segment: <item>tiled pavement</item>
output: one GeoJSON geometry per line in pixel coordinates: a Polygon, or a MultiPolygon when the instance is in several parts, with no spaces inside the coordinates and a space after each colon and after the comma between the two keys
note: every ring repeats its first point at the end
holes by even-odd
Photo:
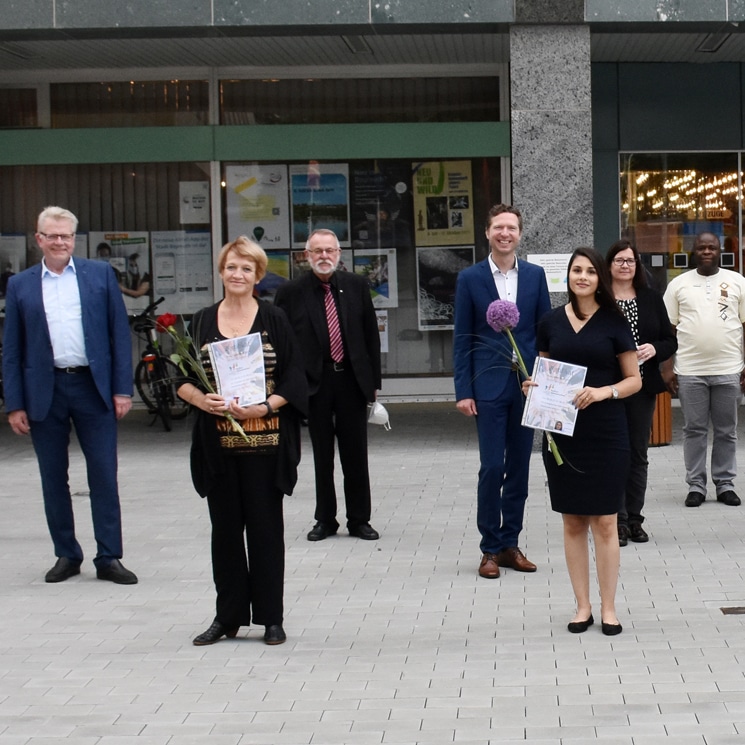
{"type": "MultiPolygon", "coordinates": [[[[36,465],[30,445],[0,423],[0,620],[0,745],[343,745],[423,745],[507,743],[637,745],[726,745],[745,742],[745,615],[723,615],[721,607],[745,606],[745,508],[728,508],[709,499],[700,509],[685,508],[679,423],[671,446],[652,449],[647,515],[651,543],[624,547],[617,608],[625,631],[618,637],[603,637],[597,625],[581,636],[565,631],[574,608],[563,556],[560,518],[549,510],[541,460],[534,456],[523,548],[540,569],[532,576],[505,570],[500,580],[479,579],[474,489],[478,462],[473,423],[457,414],[452,404],[391,404],[393,431],[371,431],[371,458],[374,486],[374,525],[383,534],[379,542],[366,542],[340,535],[313,545],[304,538],[313,521],[312,465],[308,443],[296,494],[286,500],[287,579],[285,588],[287,644],[271,648],[261,643],[263,628],[242,629],[239,638],[199,649],[190,642],[213,618],[214,600],[209,558],[209,528],[205,504],[191,489],[188,473],[188,424],[169,434],[148,426],[143,412],[135,412],[121,424],[120,471],[127,565],[140,575],[138,586],[118,586],[98,580],[88,559],[80,576],[55,586],[42,580],[54,560],[43,517],[36,465]]],[[[89,555],[93,549],[87,498],[77,498],[79,533],[89,555]]],[[[82,460],[75,455],[70,477],[74,493],[86,491],[82,460]]]]}

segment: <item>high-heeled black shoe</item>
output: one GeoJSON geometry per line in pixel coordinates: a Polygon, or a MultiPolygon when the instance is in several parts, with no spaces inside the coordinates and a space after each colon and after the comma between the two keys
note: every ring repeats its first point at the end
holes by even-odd
{"type": "Polygon", "coordinates": [[[591,613],[586,621],[572,622],[568,623],[567,627],[569,632],[577,634],[585,632],[588,628],[594,624],[594,619],[591,613]]]}
{"type": "Polygon", "coordinates": [[[224,636],[228,638],[233,638],[238,634],[239,627],[234,627],[228,628],[215,619],[208,629],[193,639],[194,646],[201,646],[214,644],[224,636]]]}

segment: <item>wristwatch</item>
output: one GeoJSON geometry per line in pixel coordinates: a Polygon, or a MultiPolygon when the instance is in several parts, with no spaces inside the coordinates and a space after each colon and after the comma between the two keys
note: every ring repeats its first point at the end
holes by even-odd
{"type": "Polygon", "coordinates": [[[619,398],[619,393],[618,389],[614,386],[610,386],[611,388],[612,394],[612,398],[615,400],[619,398]]]}

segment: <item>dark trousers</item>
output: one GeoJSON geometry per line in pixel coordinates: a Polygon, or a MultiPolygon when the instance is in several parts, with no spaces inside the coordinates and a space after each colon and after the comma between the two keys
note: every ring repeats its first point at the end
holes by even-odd
{"type": "Polygon", "coordinates": [[[478,480],[477,524],[481,537],[480,550],[486,553],[498,553],[504,549],[518,546],[519,535],[523,526],[524,508],[528,493],[528,478],[534,431],[521,425],[522,412],[525,400],[516,374],[514,380],[510,380],[499,399],[490,401],[476,400],[478,414],[476,418],[481,463],[478,480]]]}
{"type": "Polygon", "coordinates": [[[120,506],[117,479],[117,424],[114,411],[107,409],[89,372],[71,374],[56,370],[52,404],[46,419],[31,421],[31,436],[39,464],[46,517],[56,556],[80,563],[83,559],[83,551],[75,536],[74,516],[68,478],[70,433],[73,424],[86,462],[92,518],[97,551],[94,563],[97,567],[106,567],[112,560],[122,558],[122,538],[120,506]]]}
{"type": "Polygon", "coordinates": [[[338,443],[339,454],[343,475],[347,525],[354,526],[369,522],[371,514],[371,499],[368,462],[367,433],[367,403],[350,370],[335,372],[331,366],[325,366],[319,390],[309,399],[308,426],[312,444],[315,470],[316,500],[315,520],[324,524],[338,527],[336,494],[334,480],[335,438],[338,443]]]}
{"type": "Polygon", "coordinates": [[[632,396],[624,399],[628,424],[630,447],[630,464],[626,484],[624,505],[618,514],[618,524],[628,526],[629,523],[641,523],[645,520],[641,513],[644,506],[648,475],[648,448],[657,395],[644,391],[640,391],[632,396]]]}
{"type": "Polygon", "coordinates": [[[212,529],[211,545],[214,583],[217,591],[216,620],[228,627],[247,626],[252,622],[261,625],[283,624],[284,545],[283,494],[275,487],[277,455],[245,454],[224,457],[226,468],[221,481],[207,497],[212,529]]]}

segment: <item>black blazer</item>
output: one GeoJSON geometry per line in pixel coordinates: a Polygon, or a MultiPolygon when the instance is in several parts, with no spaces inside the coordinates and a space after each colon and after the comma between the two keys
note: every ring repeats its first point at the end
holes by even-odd
{"type": "MultiPolygon", "coordinates": [[[[349,272],[335,271],[332,281],[338,289],[337,307],[345,351],[344,363],[350,366],[358,385],[368,402],[375,400],[375,391],[381,388],[381,363],[380,340],[376,316],[371,297],[369,285],[365,279],[349,272]]],[[[311,272],[307,272],[297,279],[280,286],[275,297],[275,304],[284,310],[297,337],[303,355],[310,396],[314,395],[319,389],[324,363],[327,359],[329,342],[327,325],[319,279],[311,272]]]]}
{"type": "Polygon", "coordinates": [[[643,364],[642,390],[647,392],[656,394],[665,391],[666,387],[662,379],[659,369],[660,364],[671,357],[677,350],[677,339],[671,324],[661,295],[656,291],[648,287],[636,288],[639,320],[639,329],[640,343],[650,343],[655,347],[656,355],[643,364]]]}

